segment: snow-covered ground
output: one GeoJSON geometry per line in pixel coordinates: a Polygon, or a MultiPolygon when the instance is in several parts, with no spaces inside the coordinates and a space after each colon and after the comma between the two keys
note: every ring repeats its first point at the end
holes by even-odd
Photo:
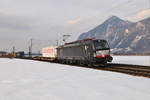
{"type": "Polygon", "coordinates": [[[92,69],[75,67],[67,65],[63,65],[51,63],[34,61],[27,60],[11,59],[0,59],[0,100],[149,100],[150,98],[150,79],[148,78],[138,77],[117,73],[113,72],[101,71],[92,69]]]}
{"type": "Polygon", "coordinates": [[[113,56],[113,63],[118,63],[127,64],[140,65],[150,66],[150,56],[113,56]]]}

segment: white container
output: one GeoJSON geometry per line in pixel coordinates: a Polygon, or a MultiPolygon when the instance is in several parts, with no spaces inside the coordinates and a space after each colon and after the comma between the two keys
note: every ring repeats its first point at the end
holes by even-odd
{"type": "Polygon", "coordinates": [[[52,46],[44,48],[42,50],[42,57],[56,58],[57,54],[57,50],[56,52],[57,48],[56,50],[57,47],[55,46],[52,46]]]}

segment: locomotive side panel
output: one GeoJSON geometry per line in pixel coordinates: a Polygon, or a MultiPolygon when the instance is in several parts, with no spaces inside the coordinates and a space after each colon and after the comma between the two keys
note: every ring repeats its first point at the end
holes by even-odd
{"type": "Polygon", "coordinates": [[[59,48],[57,49],[58,55],[58,59],[72,59],[76,60],[85,59],[85,49],[83,45],[79,45],[77,46],[65,47],[59,48]]]}

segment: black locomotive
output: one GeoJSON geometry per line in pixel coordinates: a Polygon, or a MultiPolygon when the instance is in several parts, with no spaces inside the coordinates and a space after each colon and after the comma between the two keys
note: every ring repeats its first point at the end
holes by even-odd
{"type": "Polygon", "coordinates": [[[57,59],[60,63],[64,63],[81,64],[85,64],[89,65],[98,64],[104,64],[108,62],[111,62],[113,58],[110,55],[110,48],[106,40],[96,39],[85,39],[87,40],[82,40],[69,43],[66,44],[58,47],[57,50],[57,59]]]}

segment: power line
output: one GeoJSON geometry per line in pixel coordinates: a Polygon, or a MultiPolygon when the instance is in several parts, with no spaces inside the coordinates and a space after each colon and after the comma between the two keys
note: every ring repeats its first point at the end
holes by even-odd
{"type": "Polygon", "coordinates": [[[59,40],[56,40],[56,46],[60,45],[59,44],[59,40]]]}
{"type": "Polygon", "coordinates": [[[12,52],[14,55],[15,51],[15,46],[13,46],[12,48],[12,52]]]}
{"type": "Polygon", "coordinates": [[[123,16],[123,18],[125,18],[131,15],[137,14],[138,12],[142,12],[141,11],[150,9],[150,0],[147,0],[148,2],[147,1],[148,5],[148,9],[147,7],[143,9],[133,12],[127,15],[123,16]]]}
{"type": "Polygon", "coordinates": [[[66,43],[66,40],[72,35],[66,34],[65,34],[64,33],[63,38],[64,43],[66,43]]]}
{"type": "Polygon", "coordinates": [[[133,0],[127,0],[129,1],[122,2],[113,7],[106,11],[109,12],[110,12],[117,8],[125,6],[128,4],[131,4],[129,3],[133,2],[133,0]]]}
{"type": "MultiPolygon", "coordinates": [[[[113,7],[107,11],[105,12],[111,12],[115,9],[120,7],[121,6],[122,7],[127,5],[134,1],[135,0],[129,0],[124,2],[123,2],[119,4],[114,7],[113,7]]],[[[136,14],[141,11],[147,9],[147,7],[142,9],[141,9],[130,13],[123,16],[120,18],[125,18],[130,16],[136,14]]],[[[150,0],[148,0],[148,9],[150,9],[150,0]]]]}
{"type": "Polygon", "coordinates": [[[30,43],[29,50],[29,56],[32,57],[32,44],[33,46],[32,41],[34,40],[30,39],[31,45],[30,43]]]}
{"type": "Polygon", "coordinates": [[[150,9],[150,0],[148,0],[148,9],[150,9]]]}
{"type": "MultiPolygon", "coordinates": [[[[106,11],[108,15],[109,12],[109,14],[114,10],[120,7],[127,6],[132,3],[134,3],[132,2],[136,0],[128,0],[123,2],[122,2],[113,7],[112,7],[109,9],[105,11],[105,13],[106,11]]],[[[103,14],[103,15],[100,16],[107,16],[106,14],[106,13],[103,14]]],[[[132,12],[132,14],[133,14],[133,13],[132,12]]],[[[126,14],[126,16],[127,16],[127,15],[126,14]]]]}
{"type": "Polygon", "coordinates": [[[136,11],[123,16],[120,18],[125,18],[130,16],[133,15],[137,14],[137,13],[142,11],[146,9],[140,9],[142,10],[138,10],[136,11]]]}

